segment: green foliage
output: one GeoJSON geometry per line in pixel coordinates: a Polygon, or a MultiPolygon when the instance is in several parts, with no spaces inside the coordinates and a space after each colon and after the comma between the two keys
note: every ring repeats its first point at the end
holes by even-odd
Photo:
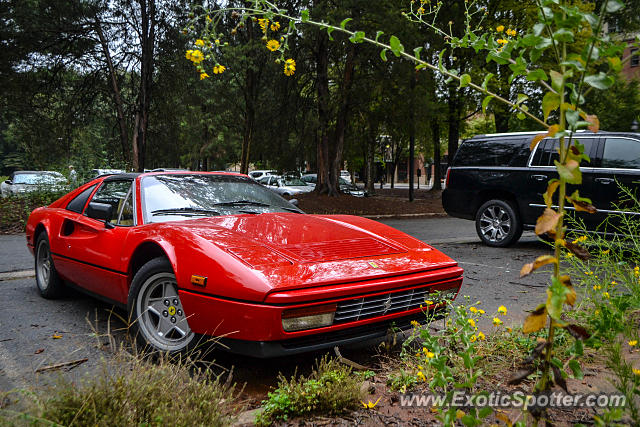
{"type": "Polygon", "coordinates": [[[263,402],[263,410],[256,419],[257,425],[269,425],[278,420],[287,420],[293,417],[315,414],[338,414],[357,407],[361,399],[361,381],[358,376],[354,375],[350,368],[333,359],[329,359],[325,356],[317,362],[316,367],[308,377],[294,375],[288,380],[281,376],[277,388],[268,394],[268,399],[263,402]]]}
{"type": "Polygon", "coordinates": [[[36,208],[48,205],[62,196],[66,192],[35,191],[19,195],[0,198],[0,233],[20,233],[24,232],[27,220],[31,212],[36,208]]]}

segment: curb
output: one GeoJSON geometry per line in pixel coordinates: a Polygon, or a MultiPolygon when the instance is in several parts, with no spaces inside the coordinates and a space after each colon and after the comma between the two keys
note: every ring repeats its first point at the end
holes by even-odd
{"type": "Polygon", "coordinates": [[[401,218],[418,218],[423,217],[428,218],[441,217],[445,217],[449,216],[445,213],[413,213],[411,214],[391,214],[369,215],[359,215],[359,216],[370,219],[380,219],[401,218]]]}
{"type": "Polygon", "coordinates": [[[26,278],[35,277],[35,271],[33,270],[22,270],[22,271],[0,272],[0,281],[4,281],[11,280],[26,278]]]}

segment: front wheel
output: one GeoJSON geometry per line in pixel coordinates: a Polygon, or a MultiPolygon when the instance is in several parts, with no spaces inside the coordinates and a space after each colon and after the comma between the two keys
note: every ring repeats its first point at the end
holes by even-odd
{"type": "Polygon", "coordinates": [[[46,232],[41,232],[36,239],[35,252],[35,271],[37,288],[41,296],[48,299],[53,299],[57,297],[62,293],[64,286],[63,282],[58,275],[51,254],[49,241],[46,232]]]}
{"type": "Polygon", "coordinates": [[[164,258],[156,258],[144,265],[136,274],[132,282],[128,300],[128,308],[130,320],[138,338],[142,338],[144,342],[152,350],[169,353],[178,353],[186,350],[194,340],[195,334],[191,331],[178,294],[176,278],[170,263],[164,258]]]}
{"type": "Polygon", "coordinates": [[[516,242],[520,237],[522,233],[522,225],[514,207],[511,203],[506,201],[496,199],[488,201],[481,206],[477,212],[475,221],[477,234],[484,243],[490,246],[497,247],[506,247],[516,242]]]}

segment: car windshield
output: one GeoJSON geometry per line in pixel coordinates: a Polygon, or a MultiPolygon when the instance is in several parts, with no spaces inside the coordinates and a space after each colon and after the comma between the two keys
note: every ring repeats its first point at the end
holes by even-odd
{"type": "Polygon", "coordinates": [[[283,181],[285,186],[307,186],[307,185],[304,181],[299,178],[295,177],[287,177],[283,179],[283,181]]]}
{"type": "Polygon", "coordinates": [[[61,183],[65,181],[65,178],[61,175],[50,173],[25,173],[21,174],[15,174],[12,182],[15,184],[41,185],[61,183]]]}
{"type": "Polygon", "coordinates": [[[258,214],[268,212],[302,212],[290,203],[276,194],[247,177],[228,175],[198,174],[178,174],[174,175],[157,175],[143,177],[141,184],[143,208],[145,222],[158,222],[178,220],[182,220],[186,217],[196,217],[238,214],[258,214]]]}

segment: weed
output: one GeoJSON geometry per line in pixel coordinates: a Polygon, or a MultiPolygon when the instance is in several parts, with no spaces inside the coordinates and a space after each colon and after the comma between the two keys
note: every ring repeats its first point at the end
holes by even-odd
{"type": "Polygon", "coordinates": [[[257,425],[269,425],[278,420],[286,420],[292,417],[319,413],[333,415],[357,408],[361,399],[361,379],[352,373],[351,368],[325,356],[317,362],[316,367],[308,377],[294,375],[288,380],[280,375],[278,388],[268,394],[268,398],[263,403],[263,410],[256,419],[257,425]]]}

